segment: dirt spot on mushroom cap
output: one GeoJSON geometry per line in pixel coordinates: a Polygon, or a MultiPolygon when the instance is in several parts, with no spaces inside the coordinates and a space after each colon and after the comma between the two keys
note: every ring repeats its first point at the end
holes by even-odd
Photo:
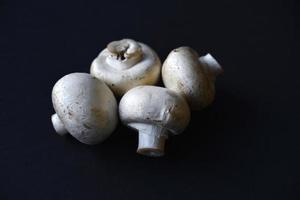
{"type": "Polygon", "coordinates": [[[101,125],[105,125],[109,123],[108,117],[109,115],[107,111],[105,110],[100,110],[97,108],[91,108],[91,114],[95,120],[99,121],[100,119],[101,123],[100,124],[98,123],[96,124],[101,125]]]}

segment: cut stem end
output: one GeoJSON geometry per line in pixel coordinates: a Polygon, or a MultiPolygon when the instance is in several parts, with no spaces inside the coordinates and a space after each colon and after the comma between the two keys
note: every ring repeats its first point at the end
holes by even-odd
{"type": "Polygon", "coordinates": [[[122,40],[110,42],[107,46],[108,51],[111,53],[111,57],[106,58],[108,59],[107,61],[111,66],[122,70],[127,69],[133,66],[141,60],[143,56],[143,53],[141,47],[138,42],[135,41],[131,39],[124,39],[122,40]]]}
{"type": "Polygon", "coordinates": [[[58,134],[62,136],[66,135],[67,133],[68,135],[68,131],[66,129],[64,125],[56,113],[52,115],[51,118],[52,123],[54,128],[57,133],[58,134]]]}
{"type": "Polygon", "coordinates": [[[199,60],[207,69],[214,77],[223,73],[223,70],[221,66],[217,61],[212,55],[208,53],[208,54],[204,55],[206,56],[201,56],[199,59],[199,60]]]}
{"type": "Polygon", "coordinates": [[[139,141],[137,151],[137,153],[148,156],[153,157],[159,157],[164,155],[165,141],[167,138],[167,129],[157,125],[153,124],[134,123],[129,125],[139,131],[139,141]]]}
{"type": "Polygon", "coordinates": [[[164,155],[164,150],[165,142],[166,138],[164,136],[158,137],[157,136],[140,133],[139,134],[139,142],[138,146],[137,153],[140,154],[152,157],[160,157],[164,155]]]}

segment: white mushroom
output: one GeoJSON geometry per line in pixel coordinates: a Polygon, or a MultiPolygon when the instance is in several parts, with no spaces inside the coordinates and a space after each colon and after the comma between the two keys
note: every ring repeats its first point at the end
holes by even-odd
{"type": "Polygon", "coordinates": [[[104,140],[112,133],[116,126],[118,121],[117,110],[117,102],[111,90],[101,81],[86,73],[72,73],[61,78],[55,85],[52,91],[52,101],[56,113],[52,117],[52,122],[55,129],[58,134],[63,135],[67,134],[68,132],[74,137],[81,142],[89,145],[96,144],[104,140]]]}
{"type": "Polygon", "coordinates": [[[153,156],[155,157],[164,155],[164,149],[165,141],[168,137],[168,135],[176,135],[182,132],[188,124],[190,120],[190,112],[189,107],[184,98],[169,89],[155,86],[139,86],[128,91],[122,98],[119,105],[119,112],[121,121],[126,125],[139,131],[139,141],[137,153],[149,156],[153,156]]]}
{"type": "Polygon", "coordinates": [[[92,63],[90,71],[92,75],[105,82],[117,96],[122,96],[125,92],[134,87],[141,85],[155,85],[158,81],[160,76],[161,64],[160,60],[156,53],[148,46],[142,43],[135,41],[131,39],[124,39],[112,42],[108,44],[106,49],[104,49],[92,63]]]}
{"type": "Polygon", "coordinates": [[[207,106],[213,102],[215,94],[215,80],[217,75],[223,72],[221,67],[217,61],[209,54],[206,55],[199,58],[199,57],[196,51],[189,47],[181,47],[174,50],[169,54],[167,58],[163,64],[162,71],[162,76],[164,84],[166,87],[184,96],[189,104],[192,110],[199,110],[207,106]]]}

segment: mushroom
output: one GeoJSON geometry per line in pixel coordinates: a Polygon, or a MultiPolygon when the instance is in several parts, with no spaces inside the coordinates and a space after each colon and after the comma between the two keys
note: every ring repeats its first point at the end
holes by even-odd
{"type": "Polygon", "coordinates": [[[200,110],[211,104],[213,102],[215,94],[215,82],[216,76],[223,72],[222,68],[218,62],[209,54],[206,55],[199,58],[199,57],[196,51],[189,47],[181,47],[171,51],[167,58],[163,64],[162,71],[162,77],[164,85],[168,88],[184,96],[189,104],[192,110],[200,110]]]}
{"type": "Polygon", "coordinates": [[[72,73],[61,78],[54,86],[52,92],[52,102],[56,113],[51,117],[54,128],[59,135],[64,135],[69,133],[78,140],[83,143],[91,145],[96,144],[103,141],[112,133],[116,126],[118,119],[116,99],[110,89],[101,81],[86,73],[72,73]]]}
{"type": "Polygon", "coordinates": [[[138,131],[139,133],[139,140],[137,153],[144,155],[156,157],[163,156],[164,154],[164,149],[165,141],[168,137],[168,135],[176,135],[181,133],[187,126],[190,120],[190,112],[188,104],[183,97],[170,90],[169,89],[155,86],[138,86],[128,91],[122,98],[119,105],[119,113],[121,121],[126,125],[138,131]]]}
{"type": "Polygon", "coordinates": [[[161,63],[159,58],[155,52],[150,47],[145,44],[135,41],[131,39],[123,39],[118,41],[114,41],[108,44],[106,49],[104,49],[92,63],[90,71],[92,75],[105,82],[109,86],[116,96],[122,96],[125,92],[134,87],[141,85],[155,85],[159,80],[161,67],[161,63]]]}

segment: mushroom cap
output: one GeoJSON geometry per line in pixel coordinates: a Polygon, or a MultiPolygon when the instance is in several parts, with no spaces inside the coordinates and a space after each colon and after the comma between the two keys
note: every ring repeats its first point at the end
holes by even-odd
{"type": "MultiPolygon", "coordinates": [[[[139,61],[132,66],[128,66],[128,68],[123,68],[115,63],[108,62],[115,54],[106,48],[96,57],[92,63],[90,71],[91,74],[99,79],[104,81],[117,96],[122,96],[125,92],[134,87],[141,85],[155,85],[159,81],[161,68],[161,62],[155,51],[145,44],[128,39],[124,39],[122,40],[116,41],[109,44],[113,44],[117,42],[121,42],[124,40],[127,40],[135,42],[134,48],[128,48],[127,53],[131,51],[137,50],[137,46],[140,48],[142,55],[139,61]]],[[[126,60],[120,61],[120,63],[128,61],[126,60]]]]}
{"type": "Polygon", "coordinates": [[[214,78],[209,74],[207,72],[206,68],[200,63],[198,53],[189,47],[180,47],[170,52],[167,58],[163,64],[162,71],[162,77],[164,85],[168,88],[185,97],[190,106],[192,110],[199,110],[211,104],[213,100],[215,95],[214,78]]]}
{"type": "Polygon", "coordinates": [[[116,126],[118,121],[117,112],[117,102],[111,90],[101,81],[87,73],[72,73],[61,78],[54,86],[52,92],[52,100],[54,108],[59,118],[69,133],[79,141],[86,144],[95,144],[104,140],[112,133],[116,126]]]}
{"type": "Polygon", "coordinates": [[[122,98],[119,105],[119,112],[121,121],[126,125],[133,128],[136,128],[136,124],[147,124],[154,125],[165,128],[171,133],[175,135],[181,133],[185,129],[188,124],[190,120],[190,112],[189,107],[184,98],[169,89],[155,86],[138,86],[128,91],[122,98]]]}

